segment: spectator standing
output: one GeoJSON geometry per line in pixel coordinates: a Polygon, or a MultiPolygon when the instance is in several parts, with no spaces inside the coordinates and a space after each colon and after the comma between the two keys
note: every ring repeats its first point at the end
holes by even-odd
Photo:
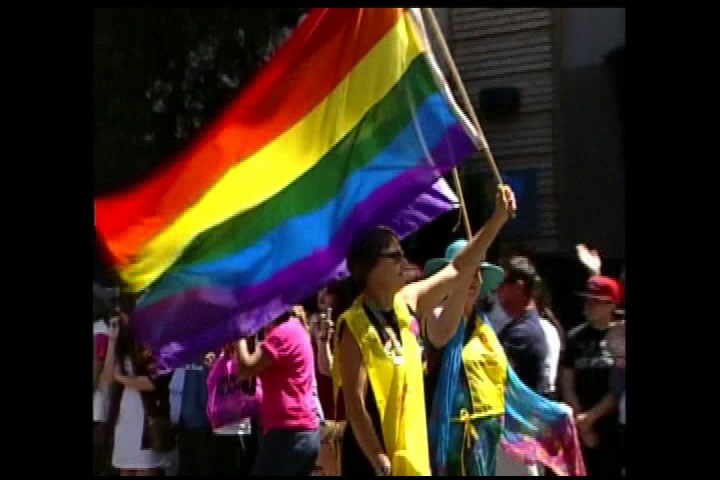
{"type": "Polygon", "coordinates": [[[151,415],[161,414],[160,410],[167,410],[167,419],[169,424],[169,375],[159,376],[154,375],[149,351],[137,344],[126,325],[122,325],[122,330],[118,337],[117,356],[113,373],[114,380],[120,387],[113,402],[110,418],[114,436],[112,459],[112,466],[120,470],[120,476],[134,475],[145,476],[157,475],[168,463],[168,454],[151,449],[148,420],[151,415]]]}
{"type": "Polygon", "coordinates": [[[207,362],[191,362],[182,367],[184,371],[184,381],[177,436],[178,440],[178,476],[201,476],[213,474],[212,455],[212,432],[206,412],[208,397],[207,387],[208,367],[207,362]]]}
{"type": "Polygon", "coordinates": [[[588,280],[585,292],[581,294],[586,298],[584,312],[587,321],[571,331],[568,336],[567,347],[562,357],[563,395],[564,399],[573,409],[583,445],[583,450],[589,476],[616,476],[620,474],[618,454],[618,440],[617,395],[610,387],[610,375],[615,365],[615,361],[609,348],[606,337],[612,323],[614,311],[620,300],[620,289],[618,283],[612,278],[595,275],[588,280]]]}
{"type": "MultiPolygon", "coordinates": [[[[505,264],[506,278],[497,290],[498,299],[502,309],[510,320],[500,331],[498,338],[504,349],[510,363],[521,381],[535,393],[544,394],[548,387],[550,372],[547,362],[550,356],[546,336],[534,298],[540,280],[534,267],[527,257],[513,256],[505,264]]],[[[498,449],[497,471],[500,476],[540,476],[540,466],[536,464],[525,464],[508,455],[504,450],[498,449]]]]}
{"type": "MultiPolygon", "coordinates": [[[[257,418],[247,417],[237,422],[213,429],[212,456],[213,474],[217,476],[248,476],[257,454],[259,436],[257,418]]],[[[242,380],[239,387],[247,394],[255,394],[257,386],[257,377],[242,380]]],[[[226,356],[235,356],[237,351],[237,344],[230,344],[225,347],[226,356]]],[[[256,339],[253,337],[248,339],[248,350],[254,353],[256,346],[256,339]]]]}
{"type": "Polygon", "coordinates": [[[548,356],[548,348],[545,339],[545,334],[540,324],[540,317],[535,304],[533,296],[539,278],[534,267],[526,257],[515,256],[509,259],[506,269],[507,276],[498,289],[499,298],[503,308],[511,320],[500,333],[498,337],[515,371],[524,384],[539,394],[543,394],[543,368],[545,360],[548,356]]]}
{"type": "Polygon", "coordinates": [[[255,463],[251,470],[251,475],[309,475],[314,469],[319,449],[317,397],[313,394],[315,371],[311,341],[305,328],[299,319],[286,313],[271,324],[267,336],[253,353],[249,352],[246,338],[238,342],[238,362],[240,375],[244,378],[259,377],[263,387],[262,416],[263,434],[255,463]],[[282,457],[277,456],[282,451],[282,457]]]}
{"type": "Polygon", "coordinates": [[[550,307],[548,301],[549,293],[546,289],[545,284],[541,278],[536,288],[535,301],[536,307],[540,315],[539,320],[544,334],[548,349],[548,352],[543,363],[543,384],[541,390],[542,395],[549,399],[554,400],[560,399],[557,390],[557,376],[561,352],[564,348],[564,332],[559,322],[556,318],[550,307]]]}
{"type": "Polygon", "coordinates": [[[113,378],[113,369],[115,362],[115,352],[119,329],[119,317],[116,315],[109,319],[109,326],[105,318],[108,312],[103,312],[93,325],[94,341],[94,358],[93,427],[93,472],[96,476],[109,474],[110,456],[109,436],[107,430],[108,411],[110,398],[109,393],[113,378]]]}

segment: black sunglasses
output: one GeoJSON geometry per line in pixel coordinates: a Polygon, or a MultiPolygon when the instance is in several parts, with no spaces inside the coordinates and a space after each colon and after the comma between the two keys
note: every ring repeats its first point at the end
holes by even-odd
{"type": "Polygon", "coordinates": [[[399,262],[406,257],[403,251],[397,250],[397,251],[381,253],[379,256],[385,258],[389,258],[393,259],[395,262],[399,262]]]}

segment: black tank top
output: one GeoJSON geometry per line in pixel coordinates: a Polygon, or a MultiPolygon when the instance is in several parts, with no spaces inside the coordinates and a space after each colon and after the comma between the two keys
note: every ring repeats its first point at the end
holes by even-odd
{"type": "MultiPolygon", "coordinates": [[[[348,420],[342,442],[341,461],[341,476],[376,476],[375,470],[362,450],[352,429],[350,422],[348,420]]],[[[368,382],[365,400],[366,408],[376,434],[383,449],[386,450],[379,413],[372,389],[368,382]]],[[[371,324],[377,331],[383,344],[386,340],[387,335],[382,327],[380,328],[379,321],[367,306],[363,305],[366,314],[371,324]]],[[[386,321],[396,334],[397,338],[401,343],[399,326],[395,318],[394,311],[383,312],[386,321]]],[[[345,323],[338,333],[340,340],[344,331],[345,323]]]]}

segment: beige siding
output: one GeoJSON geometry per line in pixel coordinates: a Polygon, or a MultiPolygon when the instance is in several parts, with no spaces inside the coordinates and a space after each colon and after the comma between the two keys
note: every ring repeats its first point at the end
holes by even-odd
{"type": "MultiPolygon", "coordinates": [[[[537,176],[537,204],[522,208],[536,208],[537,220],[536,244],[540,249],[550,248],[558,234],[556,196],[553,161],[557,151],[553,127],[554,94],[553,69],[553,16],[550,8],[450,8],[448,24],[450,48],[473,104],[477,111],[491,149],[501,171],[528,168],[536,169],[537,176]],[[521,106],[519,113],[510,120],[495,122],[484,121],[478,103],[479,93],[483,88],[512,86],[520,88],[521,106]]],[[[487,171],[486,162],[478,154],[463,171],[467,173],[487,171]]]]}

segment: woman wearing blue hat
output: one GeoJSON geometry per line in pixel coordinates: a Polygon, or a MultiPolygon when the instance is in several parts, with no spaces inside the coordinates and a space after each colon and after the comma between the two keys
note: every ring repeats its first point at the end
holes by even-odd
{"type": "MultiPolygon", "coordinates": [[[[427,323],[423,332],[428,350],[428,371],[426,386],[427,409],[430,413],[429,432],[432,469],[434,474],[480,476],[495,475],[495,453],[501,434],[508,361],[490,325],[476,310],[476,302],[497,288],[504,279],[504,270],[498,266],[483,262],[479,270],[482,281],[476,275],[467,289],[453,293],[466,296],[462,312],[444,309],[436,322],[427,323]],[[450,334],[438,334],[438,325],[443,325],[450,334]]],[[[425,276],[431,276],[448,264],[468,243],[459,239],[447,248],[445,258],[431,259],[425,266],[425,276]]]]}
{"type": "MultiPolygon", "coordinates": [[[[531,463],[541,462],[560,475],[585,475],[585,470],[571,411],[568,407],[548,400],[536,394],[522,383],[514,372],[486,316],[478,311],[476,303],[501,285],[505,278],[504,269],[484,261],[479,269],[481,279],[475,276],[468,288],[458,288],[447,297],[437,321],[423,324],[423,335],[429,352],[425,390],[429,418],[428,433],[432,473],[436,475],[495,476],[496,453],[502,438],[503,448],[522,460],[531,463]],[[466,298],[461,312],[456,305],[463,305],[457,298],[462,295],[466,298]]],[[[439,271],[464,249],[468,242],[459,239],[447,248],[445,258],[432,259],[426,264],[424,273],[428,277],[439,271]]]]}

